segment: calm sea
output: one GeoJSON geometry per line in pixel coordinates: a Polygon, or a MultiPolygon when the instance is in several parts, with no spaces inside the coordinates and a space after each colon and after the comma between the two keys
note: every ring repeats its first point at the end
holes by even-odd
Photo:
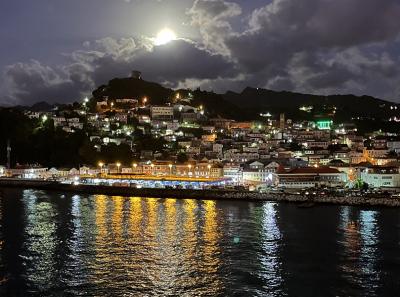
{"type": "Polygon", "coordinates": [[[300,208],[294,204],[260,203],[224,201],[128,198],[97,195],[76,195],[30,190],[0,190],[0,296],[306,296],[400,296],[400,209],[366,209],[343,206],[318,206],[311,208],[300,208]]]}

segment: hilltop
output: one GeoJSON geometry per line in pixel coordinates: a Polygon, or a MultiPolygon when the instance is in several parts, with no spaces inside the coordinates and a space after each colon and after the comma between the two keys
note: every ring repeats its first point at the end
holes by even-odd
{"type": "Polygon", "coordinates": [[[223,95],[210,92],[202,91],[199,89],[193,91],[188,89],[173,90],[156,83],[134,78],[116,78],[111,80],[108,84],[98,87],[92,94],[96,102],[106,97],[110,99],[129,98],[139,99],[144,97],[148,98],[150,104],[155,105],[161,105],[174,100],[176,92],[185,97],[190,93],[192,97],[192,105],[197,106],[202,105],[206,106],[208,113],[212,116],[216,116],[241,119],[250,119],[251,115],[245,113],[236,105],[224,99],[223,95]]]}

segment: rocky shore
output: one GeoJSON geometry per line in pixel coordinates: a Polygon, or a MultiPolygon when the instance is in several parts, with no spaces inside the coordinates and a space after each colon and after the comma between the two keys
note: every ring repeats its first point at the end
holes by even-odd
{"type": "Polygon", "coordinates": [[[257,201],[269,201],[298,203],[299,205],[312,206],[315,204],[330,204],[360,206],[371,206],[400,207],[400,198],[360,197],[319,196],[310,197],[286,193],[263,193],[243,191],[217,190],[168,189],[148,188],[136,189],[138,188],[108,186],[82,185],[78,185],[62,184],[57,182],[33,180],[11,179],[0,179],[0,188],[11,188],[34,189],[70,193],[92,194],[122,196],[129,196],[163,198],[190,199],[217,200],[234,200],[257,201]]]}

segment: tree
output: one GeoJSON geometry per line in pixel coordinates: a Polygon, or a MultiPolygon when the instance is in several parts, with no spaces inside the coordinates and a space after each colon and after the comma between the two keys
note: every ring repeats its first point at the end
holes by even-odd
{"type": "Polygon", "coordinates": [[[184,163],[188,161],[188,157],[186,153],[182,153],[182,152],[178,154],[177,157],[177,161],[180,163],[184,163]]]}

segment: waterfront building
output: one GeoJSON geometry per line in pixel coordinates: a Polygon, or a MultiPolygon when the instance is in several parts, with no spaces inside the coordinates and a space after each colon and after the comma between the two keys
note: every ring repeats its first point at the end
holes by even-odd
{"type": "Polygon", "coordinates": [[[54,168],[50,168],[46,173],[46,178],[67,178],[80,175],[80,171],[78,169],[74,168],[57,168],[59,169],[52,167],[54,168]]]}
{"type": "Polygon", "coordinates": [[[238,185],[243,183],[243,169],[240,165],[233,163],[228,163],[223,166],[223,176],[226,178],[230,179],[233,183],[238,185]]]}
{"type": "Polygon", "coordinates": [[[400,187],[400,178],[399,167],[377,166],[373,166],[371,167],[362,169],[360,173],[360,179],[371,187],[374,188],[387,188],[400,187]]]}
{"type": "Polygon", "coordinates": [[[334,168],[326,167],[310,167],[306,168],[296,168],[287,170],[280,168],[277,173],[279,182],[279,187],[286,188],[298,189],[314,187],[343,187],[347,179],[346,173],[340,171],[334,168]]]}
{"type": "Polygon", "coordinates": [[[87,166],[81,166],[79,169],[79,174],[82,175],[89,175],[94,176],[99,174],[100,173],[100,169],[98,168],[91,168],[87,166]]]}
{"type": "Polygon", "coordinates": [[[17,164],[15,168],[7,169],[6,171],[6,175],[8,176],[21,178],[34,179],[39,179],[46,178],[47,176],[47,172],[48,168],[43,167],[39,165],[21,165],[17,164]]]}

